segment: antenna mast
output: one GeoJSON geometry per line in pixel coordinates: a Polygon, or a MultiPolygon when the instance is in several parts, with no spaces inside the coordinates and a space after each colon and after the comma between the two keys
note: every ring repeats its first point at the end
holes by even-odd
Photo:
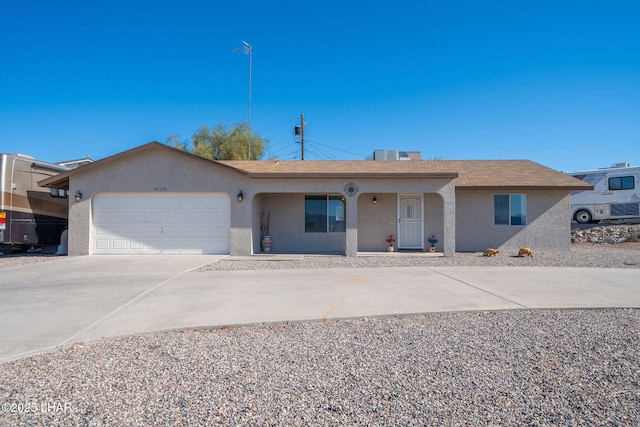
{"type": "Polygon", "coordinates": [[[251,145],[252,141],[251,132],[251,120],[252,98],[252,66],[253,46],[249,43],[243,40],[242,41],[242,47],[237,48],[232,50],[232,52],[236,52],[242,49],[242,53],[249,56],[249,89],[248,112],[248,155],[247,159],[251,161],[251,145]]]}
{"type": "Polygon", "coordinates": [[[243,53],[248,54],[249,56],[249,91],[248,114],[248,160],[251,160],[251,142],[252,144],[251,125],[252,96],[252,66],[253,46],[245,41],[243,39],[243,53]]]}

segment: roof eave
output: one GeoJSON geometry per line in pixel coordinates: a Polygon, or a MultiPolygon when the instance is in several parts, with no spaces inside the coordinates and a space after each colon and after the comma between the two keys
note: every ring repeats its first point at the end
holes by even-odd
{"type": "Polygon", "coordinates": [[[66,173],[60,173],[62,174],[55,175],[51,177],[44,179],[38,182],[38,186],[46,188],[56,188],[68,190],[69,188],[69,175],[66,173]]]}
{"type": "Polygon", "coordinates": [[[275,179],[289,179],[293,178],[298,179],[340,178],[381,179],[414,179],[418,178],[439,179],[446,179],[450,180],[458,178],[458,173],[360,173],[356,172],[346,173],[339,173],[335,172],[329,173],[307,173],[303,172],[281,173],[282,172],[274,173],[257,172],[253,173],[250,172],[246,175],[251,178],[262,179],[272,178],[275,179]]]}
{"type": "Polygon", "coordinates": [[[543,190],[551,190],[574,191],[584,191],[593,190],[594,186],[559,186],[549,185],[513,186],[503,185],[505,186],[497,185],[456,185],[456,190],[476,190],[480,189],[485,190],[510,191],[520,191],[543,190]]]}
{"type": "Polygon", "coordinates": [[[88,164],[79,167],[43,180],[38,182],[38,185],[47,188],[52,188],[69,189],[69,178],[79,173],[83,173],[92,169],[101,167],[124,158],[152,149],[163,149],[171,151],[198,161],[216,165],[239,174],[246,175],[245,171],[225,164],[220,162],[204,158],[170,146],[155,141],[131,149],[88,164]]]}

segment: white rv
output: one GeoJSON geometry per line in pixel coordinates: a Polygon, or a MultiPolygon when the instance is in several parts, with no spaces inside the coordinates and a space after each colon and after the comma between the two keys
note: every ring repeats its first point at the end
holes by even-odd
{"type": "Polygon", "coordinates": [[[608,168],[593,170],[570,172],[569,175],[582,180],[594,186],[593,190],[573,192],[571,196],[571,205],[572,219],[579,223],[599,222],[601,220],[624,219],[640,217],[640,167],[632,167],[627,163],[617,163],[608,168]]]}

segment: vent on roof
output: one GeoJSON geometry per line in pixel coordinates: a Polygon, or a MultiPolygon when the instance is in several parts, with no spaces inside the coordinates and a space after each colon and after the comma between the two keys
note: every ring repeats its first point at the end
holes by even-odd
{"type": "Polygon", "coordinates": [[[623,162],[619,163],[614,163],[610,166],[613,168],[623,168],[630,167],[630,163],[628,162],[623,162]]]}

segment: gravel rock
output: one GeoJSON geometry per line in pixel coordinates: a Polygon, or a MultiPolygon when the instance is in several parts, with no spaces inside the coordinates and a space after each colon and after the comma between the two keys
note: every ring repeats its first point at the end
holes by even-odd
{"type": "Polygon", "coordinates": [[[0,425],[162,425],[181,426],[204,425],[374,425],[395,426],[418,425],[589,425],[635,426],[640,418],[640,311],[632,309],[608,310],[560,310],[447,313],[385,318],[370,318],[313,323],[299,323],[164,333],[75,345],[67,349],[0,364],[0,425]]]}
{"type": "MultiPolygon", "coordinates": [[[[637,426],[640,418],[640,309],[607,310],[534,310],[452,313],[330,321],[322,323],[294,323],[161,333],[94,342],[0,364],[0,426],[96,425],[152,425],[185,426],[221,424],[226,425],[572,425],[637,426]]],[[[459,253],[450,258],[381,256],[351,258],[328,256],[307,256],[285,261],[230,257],[206,266],[202,270],[476,265],[491,266],[551,266],[640,268],[640,244],[629,242],[614,244],[574,244],[570,253],[543,253],[534,250],[534,258],[502,253],[495,257],[483,257],[481,253],[459,253]]],[[[32,256],[0,256],[0,268],[35,262],[54,261],[65,257],[32,256]]]]}
{"type": "MultiPolygon", "coordinates": [[[[637,237],[640,225],[634,226],[618,226],[594,227],[587,229],[577,229],[572,232],[572,244],[570,252],[541,252],[533,248],[534,257],[518,257],[517,250],[512,253],[502,252],[496,256],[484,257],[482,253],[459,252],[453,257],[404,256],[401,252],[385,255],[351,257],[337,256],[300,256],[293,260],[289,257],[268,256],[244,257],[229,257],[202,267],[200,271],[312,268],[394,267],[435,266],[534,266],[567,267],[630,268],[640,268],[640,242],[637,237]]],[[[10,266],[58,260],[67,258],[48,254],[26,254],[24,255],[0,255],[0,268],[10,266]]]]}
{"type": "Polygon", "coordinates": [[[52,261],[67,258],[63,256],[57,256],[49,254],[44,254],[38,253],[36,254],[4,254],[0,255],[0,267],[15,266],[43,262],[52,261]]]}
{"type": "Polygon", "coordinates": [[[605,243],[610,244],[623,243],[628,241],[633,242],[638,242],[640,238],[640,225],[606,225],[602,226],[586,225],[582,225],[583,228],[577,229],[572,231],[571,239],[572,243],[583,243],[587,242],[594,243],[605,243]]]}
{"type": "Polygon", "coordinates": [[[295,269],[381,267],[492,266],[520,266],[578,267],[619,268],[640,268],[640,243],[627,242],[613,245],[601,244],[578,244],[572,246],[571,252],[541,252],[534,250],[534,257],[519,257],[517,251],[513,253],[503,253],[490,257],[485,257],[482,252],[473,253],[459,252],[452,257],[403,256],[400,252],[387,256],[382,255],[350,257],[338,256],[301,256],[294,260],[289,257],[279,258],[278,256],[234,257],[225,258],[202,267],[199,271],[235,270],[295,269]]]}

